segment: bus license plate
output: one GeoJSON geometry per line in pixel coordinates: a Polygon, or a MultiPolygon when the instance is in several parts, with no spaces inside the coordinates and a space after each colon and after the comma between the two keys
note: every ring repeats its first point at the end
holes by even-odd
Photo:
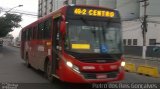
{"type": "Polygon", "coordinates": [[[107,77],[107,75],[105,74],[96,74],[96,78],[99,79],[106,79],[107,77]]]}

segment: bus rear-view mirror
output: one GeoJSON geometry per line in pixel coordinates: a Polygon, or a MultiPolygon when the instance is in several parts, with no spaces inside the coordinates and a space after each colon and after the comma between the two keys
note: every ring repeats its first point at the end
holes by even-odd
{"type": "Polygon", "coordinates": [[[66,31],[66,25],[65,21],[62,21],[60,27],[60,32],[64,35],[66,31]]]}

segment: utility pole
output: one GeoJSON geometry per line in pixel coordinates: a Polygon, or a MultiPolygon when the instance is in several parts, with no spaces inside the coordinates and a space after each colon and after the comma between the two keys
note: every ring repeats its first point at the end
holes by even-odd
{"type": "MultiPolygon", "coordinates": [[[[139,1],[144,3],[143,8],[144,6],[144,15],[141,27],[142,29],[143,43],[142,57],[144,59],[146,59],[146,50],[147,52],[146,40],[147,26],[147,16],[148,18],[147,13],[147,6],[149,5],[148,0],[141,0],[143,1],[139,1]]],[[[146,65],[146,62],[145,63],[146,65]]]]}

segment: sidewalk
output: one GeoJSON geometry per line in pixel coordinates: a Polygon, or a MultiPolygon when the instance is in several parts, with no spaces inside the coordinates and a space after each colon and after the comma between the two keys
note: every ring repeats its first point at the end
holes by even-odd
{"type": "Polygon", "coordinates": [[[124,56],[127,63],[134,63],[136,67],[139,65],[146,65],[154,67],[158,67],[159,72],[160,70],[160,58],[147,57],[146,59],[142,59],[142,57],[138,56],[126,55],[124,56]]]}

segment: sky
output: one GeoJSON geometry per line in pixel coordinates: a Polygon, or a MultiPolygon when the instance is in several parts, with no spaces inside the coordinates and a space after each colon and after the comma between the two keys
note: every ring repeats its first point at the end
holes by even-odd
{"type": "MultiPolygon", "coordinates": [[[[9,10],[9,9],[19,5],[24,5],[22,7],[18,7],[12,10],[12,11],[21,10],[19,11],[31,12],[37,14],[38,12],[38,0],[0,0],[0,7],[4,9],[2,10],[9,10]]],[[[18,36],[21,29],[22,28],[31,23],[32,22],[33,22],[38,19],[36,18],[38,17],[26,15],[22,14],[22,22],[20,23],[21,27],[19,28],[15,28],[13,32],[10,33],[15,37],[17,37],[18,36]]],[[[1,14],[3,14],[2,12],[1,14]]]]}

